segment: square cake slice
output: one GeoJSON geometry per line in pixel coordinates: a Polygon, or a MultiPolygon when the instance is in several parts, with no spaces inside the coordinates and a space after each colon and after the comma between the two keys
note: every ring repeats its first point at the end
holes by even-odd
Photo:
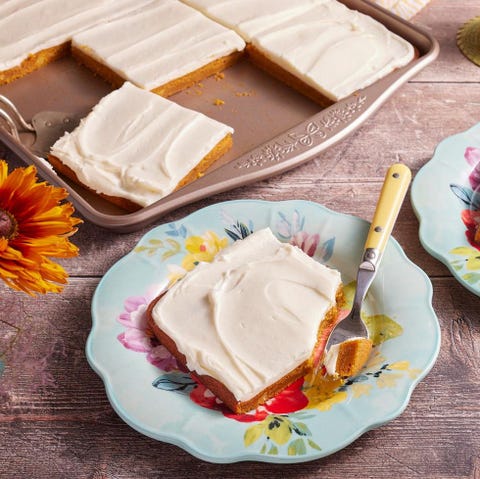
{"type": "Polygon", "coordinates": [[[317,345],[322,344],[323,332],[332,328],[337,318],[337,304],[343,297],[340,273],[314,260],[296,246],[278,241],[269,228],[258,231],[220,251],[211,263],[201,263],[148,307],[149,325],[158,338],[171,353],[235,413],[247,412],[263,403],[312,369],[317,345]]]}
{"type": "Polygon", "coordinates": [[[71,133],[66,133],[52,147],[48,159],[55,169],[119,206],[132,211],[151,204],[202,175],[207,168],[231,147],[233,129],[200,113],[184,108],[169,100],[125,82],[123,86],[102,99],[71,133]]]}
{"type": "Polygon", "coordinates": [[[379,80],[394,70],[405,66],[415,58],[415,50],[411,44],[371,17],[349,8],[335,0],[300,0],[294,3],[283,0],[263,0],[260,5],[256,0],[184,0],[189,4],[199,9],[212,18],[236,30],[247,42],[247,53],[253,63],[322,105],[327,106],[379,80]]]}
{"type": "Polygon", "coordinates": [[[232,64],[242,55],[245,45],[243,39],[233,31],[213,21],[194,9],[176,0],[151,0],[136,11],[115,20],[98,25],[73,37],[72,52],[76,59],[117,87],[127,80],[142,88],[149,90],[164,96],[168,96],[226,68],[232,64]]]}
{"type": "Polygon", "coordinates": [[[88,0],[76,1],[54,0],[11,0],[0,2],[0,84],[8,83],[29,73],[61,57],[70,54],[70,42],[72,35],[103,21],[109,20],[138,7],[138,0],[88,0]]]}

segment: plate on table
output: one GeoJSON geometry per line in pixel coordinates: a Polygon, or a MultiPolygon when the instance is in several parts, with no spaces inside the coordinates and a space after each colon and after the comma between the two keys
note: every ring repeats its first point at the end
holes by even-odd
{"type": "Polygon", "coordinates": [[[244,415],[233,415],[207,390],[178,368],[174,358],[146,331],[145,312],[147,304],[170,282],[179,278],[201,261],[209,261],[220,249],[258,229],[269,227],[281,241],[291,242],[319,261],[337,268],[341,272],[348,304],[351,299],[356,274],[369,224],[359,218],[333,212],[318,204],[305,201],[268,202],[255,200],[241,200],[216,204],[200,210],[178,221],[156,227],[146,234],[132,251],[116,263],[106,274],[96,289],[92,304],[93,323],[86,347],[88,361],[103,380],[112,406],[123,420],[142,434],[177,446],[206,461],[222,463],[250,460],[280,463],[292,463],[312,460],[326,456],[347,446],[362,434],[397,417],[406,407],[413,389],[432,367],[439,351],[440,333],[438,321],[431,305],[432,287],[428,277],[406,257],[398,243],[392,238],[387,246],[379,272],[367,296],[362,313],[375,345],[370,359],[359,375],[343,383],[304,377],[262,406],[244,415]]]}
{"type": "Polygon", "coordinates": [[[419,236],[423,247],[433,256],[445,264],[460,283],[475,294],[480,296],[480,244],[476,244],[473,239],[475,227],[480,221],[480,123],[466,131],[447,138],[438,145],[432,159],[419,171],[414,179],[411,190],[412,205],[420,222],[419,236]]]}

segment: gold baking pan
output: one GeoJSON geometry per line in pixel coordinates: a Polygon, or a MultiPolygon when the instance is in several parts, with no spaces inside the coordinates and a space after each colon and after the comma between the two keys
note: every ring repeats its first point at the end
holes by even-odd
{"type": "MultiPolygon", "coordinates": [[[[0,127],[0,140],[26,163],[35,165],[43,178],[69,190],[71,200],[86,219],[98,225],[119,232],[133,231],[153,222],[172,210],[205,197],[264,179],[291,169],[313,158],[354,131],[380,107],[398,88],[435,59],[439,51],[438,43],[429,33],[375,5],[362,0],[343,0],[346,5],[378,20],[389,29],[409,41],[417,49],[418,57],[406,66],[393,72],[378,82],[324,109],[258,69],[245,59],[216,77],[212,77],[170,98],[182,105],[204,113],[235,128],[233,148],[203,177],[149,206],[133,213],[127,213],[57,174],[46,161],[30,152],[31,135],[12,136],[7,128],[0,127]]],[[[64,58],[8,85],[0,86],[0,93],[10,99],[27,120],[44,111],[63,111],[79,118],[85,116],[100,99],[112,90],[109,85],[79,65],[72,58],[64,58]]]]}

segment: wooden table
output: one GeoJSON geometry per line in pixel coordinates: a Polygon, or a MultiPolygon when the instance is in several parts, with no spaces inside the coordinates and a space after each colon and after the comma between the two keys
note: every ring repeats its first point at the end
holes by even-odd
{"type": "MultiPolygon", "coordinates": [[[[82,225],[74,240],[81,250],[80,257],[62,262],[72,277],[63,294],[31,298],[0,285],[0,358],[6,366],[0,380],[0,478],[139,478],[241,477],[262,478],[279,477],[310,478],[480,478],[480,299],[462,287],[442,264],[430,256],[418,241],[418,222],[407,198],[393,233],[409,257],[429,275],[434,287],[433,305],[441,324],[442,340],[440,355],[432,371],[417,387],[405,412],[389,424],[365,434],[344,450],[321,460],[293,465],[274,465],[262,463],[210,464],[197,459],[180,449],[142,436],[119,419],[108,401],[102,381],[87,365],[84,348],[91,325],[90,305],[93,292],[102,276],[118,259],[131,250],[147,229],[126,235],[112,233],[88,223],[82,225]]],[[[393,161],[405,162],[415,174],[430,158],[437,144],[446,137],[468,129],[480,120],[480,69],[463,57],[455,45],[456,30],[467,20],[480,14],[478,0],[434,0],[413,20],[429,29],[442,45],[440,57],[395,94],[373,117],[351,136],[312,161],[288,173],[187,206],[161,219],[157,224],[175,220],[204,206],[231,199],[254,198],[269,200],[296,199],[313,200],[335,210],[370,219],[385,171],[393,161]]],[[[0,150],[13,166],[19,163],[11,155],[0,150]]]]}

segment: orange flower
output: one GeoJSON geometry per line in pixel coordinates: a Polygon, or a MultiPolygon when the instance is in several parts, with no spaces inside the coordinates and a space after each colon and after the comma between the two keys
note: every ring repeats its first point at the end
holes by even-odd
{"type": "Polygon", "coordinates": [[[67,238],[77,231],[76,225],[83,221],[71,216],[75,210],[69,202],[61,203],[68,195],[65,189],[51,186],[44,182],[37,182],[36,168],[32,166],[14,169],[9,175],[7,162],[0,160],[0,277],[6,284],[14,289],[23,291],[31,295],[35,293],[60,292],[69,277],[62,267],[49,259],[49,257],[70,257],[78,255],[78,249],[67,238]]]}

